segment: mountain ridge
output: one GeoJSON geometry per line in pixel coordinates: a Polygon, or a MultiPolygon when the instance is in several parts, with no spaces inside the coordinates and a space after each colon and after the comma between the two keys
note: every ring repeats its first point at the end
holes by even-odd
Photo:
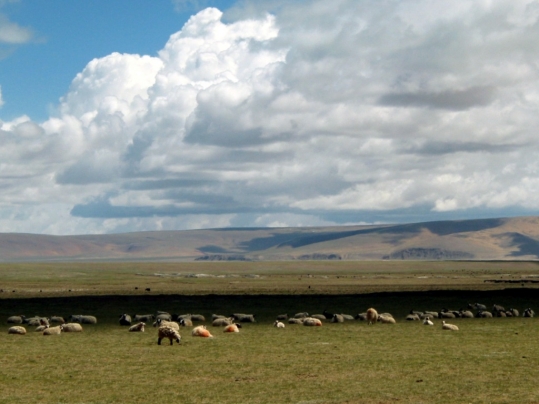
{"type": "Polygon", "coordinates": [[[146,260],[220,261],[243,260],[251,261],[324,259],[333,260],[403,260],[539,260],[539,217],[516,217],[512,218],[500,218],[371,225],[285,228],[232,228],[172,231],[151,231],[115,234],[61,236],[21,233],[0,233],[0,262],[25,261],[76,261],[109,260],[132,261],[146,260]]]}

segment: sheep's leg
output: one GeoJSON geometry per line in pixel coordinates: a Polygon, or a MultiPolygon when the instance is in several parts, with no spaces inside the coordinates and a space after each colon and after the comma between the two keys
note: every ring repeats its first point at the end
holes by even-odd
{"type": "Polygon", "coordinates": [[[158,345],[161,345],[161,338],[158,338],[158,345]]]}
{"type": "Polygon", "coordinates": [[[175,340],[171,339],[170,340],[170,345],[173,345],[173,341],[175,340]]]}

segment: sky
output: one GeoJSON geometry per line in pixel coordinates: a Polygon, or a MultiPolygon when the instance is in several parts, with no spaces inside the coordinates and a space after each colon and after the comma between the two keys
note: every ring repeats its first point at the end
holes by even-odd
{"type": "Polygon", "coordinates": [[[226,0],[99,0],[76,2],[69,0],[0,0],[0,232],[66,235],[234,227],[285,227],[396,223],[539,215],[539,1],[509,0],[429,0],[226,0]]]}

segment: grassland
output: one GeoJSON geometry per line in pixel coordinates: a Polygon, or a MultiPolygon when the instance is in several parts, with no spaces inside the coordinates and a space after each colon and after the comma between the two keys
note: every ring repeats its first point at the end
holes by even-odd
{"type": "Polygon", "coordinates": [[[7,335],[7,323],[0,335],[0,403],[139,403],[156,402],[213,403],[539,403],[539,392],[535,387],[539,374],[539,323],[536,318],[454,319],[461,331],[443,331],[438,321],[433,328],[403,320],[410,309],[425,310],[456,309],[477,301],[490,305],[496,303],[515,308],[539,307],[539,294],[535,283],[494,283],[489,280],[533,280],[538,273],[536,263],[421,262],[275,263],[223,263],[141,264],[119,263],[97,264],[7,264],[0,266],[0,319],[13,314],[44,315],[95,314],[99,324],[84,326],[84,333],[45,337],[30,330],[26,336],[7,335]],[[239,334],[225,336],[220,329],[209,326],[215,337],[208,340],[191,337],[188,329],[182,329],[182,344],[158,346],[155,329],[149,328],[145,333],[133,334],[117,324],[118,314],[154,312],[159,309],[179,313],[200,313],[208,317],[213,313],[256,312],[258,323],[245,325],[239,334]],[[398,324],[369,326],[356,320],[340,324],[325,323],[317,328],[289,325],[282,331],[270,326],[277,313],[334,311],[354,314],[372,306],[393,313],[398,324]],[[194,273],[211,276],[191,277],[194,273]]]}

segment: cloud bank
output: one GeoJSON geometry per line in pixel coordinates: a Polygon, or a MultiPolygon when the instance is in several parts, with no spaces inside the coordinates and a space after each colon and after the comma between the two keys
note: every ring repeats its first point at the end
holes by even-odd
{"type": "Polygon", "coordinates": [[[58,115],[38,124],[23,116],[10,122],[0,122],[0,185],[4,193],[0,203],[0,228],[4,231],[63,234],[237,226],[289,226],[388,221],[411,221],[538,212],[539,171],[537,138],[539,93],[539,3],[535,1],[454,1],[450,4],[428,1],[341,1],[285,2],[268,14],[268,3],[258,2],[223,13],[212,7],[193,15],[181,30],[173,34],[155,56],[115,53],[91,61],[74,79],[58,107],[58,115]]]}

